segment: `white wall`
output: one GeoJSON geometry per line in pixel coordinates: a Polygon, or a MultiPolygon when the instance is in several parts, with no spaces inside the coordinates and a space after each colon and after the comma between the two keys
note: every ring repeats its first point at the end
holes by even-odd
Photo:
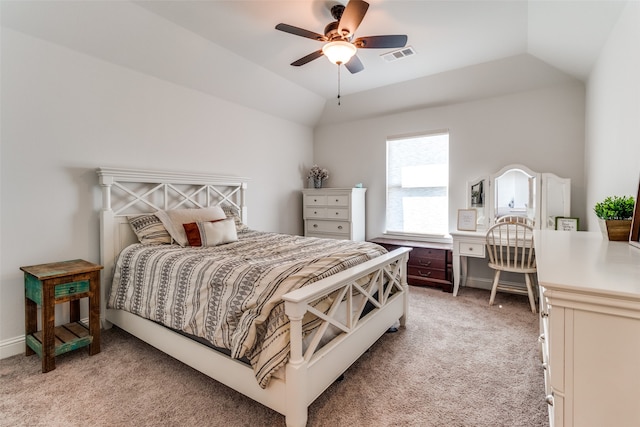
{"type": "Polygon", "coordinates": [[[594,204],[610,195],[625,195],[636,196],[640,172],[640,2],[630,1],[622,13],[599,57],[587,84],[587,119],[585,164],[587,180],[587,208],[589,212],[588,223],[591,230],[598,230],[597,218],[592,211],[594,204]]]}
{"type": "Polygon", "coordinates": [[[305,170],[311,165],[313,137],[311,128],[235,104],[216,97],[91,57],[19,32],[3,28],[1,73],[2,109],[0,248],[0,358],[23,351],[24,319],[23,282],[20,266],[78,258],[99,262],[98,217],[100,198],[95,168],[103,166],[200,171],[250,177],[248,195],[249,225],[256,229],[296,234],[302,231],[299,189],[303,187],[305,170]]]}
{"type": "Polygon", "coordinates": [[[384,230],[385,198],[386,138],[390,136],[448,129],[450,133],[450,181],[449,230],[455,230],[457,209],[465,207],[466,180],[496,172],[508,164],[519,163],[539,172],[549,172],[572,179],[572,215],[585,218],[584,201],[584,84],[575,81],[535,90],[441,107],[428,108],[366,120],[362,120],[317,127],[315,132],[314,161],[332,172],[327,186],[350,186],[361,181],[367,188],[367,238],[382,235],[384,230]]]}

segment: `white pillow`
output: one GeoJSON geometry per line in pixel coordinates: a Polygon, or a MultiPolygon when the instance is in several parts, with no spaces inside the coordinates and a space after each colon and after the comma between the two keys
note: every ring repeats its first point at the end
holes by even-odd
{"type": "Polygon", "coordinates": [[[158,210],[155,214],[163,224],[175,242],[184,247],[188,245],[188,240],[182,224],[203,221],[213,221],[227,218],[225,212],[218,206],[215,207],[192,209],[184,209],[158,210]]]}
{"type": "Polygon", "coordinates": [[[229,219],[212,222],[197,222],[197,225],[200,232],[201,244],[204,247],[210,247],[237,241],[238,239],[235,223],[233,218],[227,218],[229,219]]]}

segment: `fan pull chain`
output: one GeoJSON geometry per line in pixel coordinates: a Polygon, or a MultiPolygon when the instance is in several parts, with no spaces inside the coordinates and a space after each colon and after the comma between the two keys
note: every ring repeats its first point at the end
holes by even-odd
{"type": "Polygon", "coordinates": [[[341,97],[340,93],[341,87],[341,80],[340,75],[341,77],[340,68],[341,63],[338,63],[338,94],[337,98],[339,107],[341,104],[341,97]]]}

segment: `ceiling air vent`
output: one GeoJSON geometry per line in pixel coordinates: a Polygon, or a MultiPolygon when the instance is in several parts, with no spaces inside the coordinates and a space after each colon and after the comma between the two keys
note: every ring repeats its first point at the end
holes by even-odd
{"type": "Polygon", "coordinates": [[[383,54],[380,56],[388,62],[392,62],[410,56],[415,55],[415,51],[412,46],[408,46],[397,50],[383,54]]]}

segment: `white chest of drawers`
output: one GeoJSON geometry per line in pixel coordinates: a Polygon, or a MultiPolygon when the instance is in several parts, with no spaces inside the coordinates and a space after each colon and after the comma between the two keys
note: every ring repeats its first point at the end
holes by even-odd
{"type": "Polygon", "coordinates": [[[562,232],[542,230],[535,235],[536,255],[541,296],[540,306],[542,355],[545,366],[545,381],[551,427],[599,427],[604,426],[635,427],[640,425],[640,321],[640,250],[624,242],[609,242],[596,232],[562,232]]]}
{"type": "Polygon", "coordinates": [[[303,208],[304,230],[305,236],[362,241],[365,239],[365,188],[325,188],[321,189],[303,189],[303,208]]]}

